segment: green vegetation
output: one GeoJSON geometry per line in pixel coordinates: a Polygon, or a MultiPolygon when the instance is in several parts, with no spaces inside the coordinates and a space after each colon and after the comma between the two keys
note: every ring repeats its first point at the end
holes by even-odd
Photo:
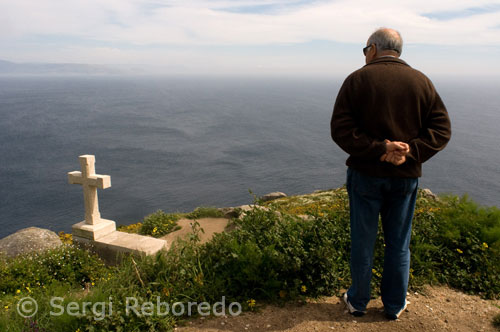
{"type": "MultiPolygon", "coordinates": [[[[71,321],[73,317],[64,317],[60,320],[53,321],[50,312],[49,304],[52,297],[76,298],[75,296],[80,298],[97,283],[103,283],[113,275],[114,270],[105,266],[103,262],[96,256],[91,254],[87,251],[66,244],[58,248],[50,250],[40,254],[35,253],[19,256],[13,259],[9,259],[5,257],[0,257],[0,311],[0,331],[48,331],[47,325],[53,331],[69,331],[65,328],[64,321],[71,321]],[[27,297],[33,298],[37,301],[39,308],[36,320],[25,319],[18,314],[16,309],[20,300],[27,297]]],[[[76,321],[68,324],[76,327],[76,321]]]]}
{"type": "Polygon", "coordinates": [[[163,236],[180,228],[177,224],[177,222],[180,218],[180,214],[170,214],[166,213],[161,210],[155,212],[145,217],[139,230],[139,234],[144,235],[149,235],[155,237],[159,237],[163,236]]]}
{"type": "Polygon", "coordinates": [[[35,253],[19,256],[14,259],[0,258],[0,294],[4,295],[9,294],[29,293],[31,289],[44,288],[54,284],[81,287],[102,279],[109,270],[98,257],[84,250],[79,249],[69,245],[65,245],[58,248],[46,251],[42,253],[35,253]]]}
{"type": "Polygon", "coordinates": [[[220,218],[224,217],[224,213],[219,210],[218,208],[214,207],[198,207],[192,212],[185,215],[186,218],[191,219],[212,218],[220,218]]]}
{"type": "Polygon", "coordinates": [[[493,326],[495,326],[500,332],[500,314],[499,314],[495,316],[493,320],[493,326]]]}
{"type": "Polygon", "coordinates": [[[214,207],[199,207],[189,213],[166,213],[161,210],[159,210],[145,217],[143,221],[141,222],[125,226],[119,226],[117,230],[124,232],[153,236],[158,238],[181,228],[177,225],[177,221],[182,218],[192,219],[209,218],[219,218],[224,217],[224,214],[218,209],[214,207]]]}
{"type": "MultiPolygon", "coordinates": [[[[349,218],[347,194],[344,188],[281,199],[263,204],[269,209],[255,208],[242,218],[233,220],[233,231],[216,235],[211,241],[201,244],[199,240],[200,225],[194,221],[191,238],[175,243],[169,251],[152,257],[126,258],[118,268],[106,268],[99,259],[81,250],[69,246],[40,255],[35,259],[26,256],[12,260],[0,258],[0,299],[0,331],[33,331],[26,326],[34,325],[42,331],[172,331],[175,323],[183,317],[165,316],[155,313],[149,316],[126,315],[126,297],[136,297],[140,303],[160,301],[172,305],[177,302],[217,303],[224,295],[226,303],[240,302],[244,310],[253,310],[263,303],[279,303],[311,297],[336,294],[349,285],[349,218]],[[64,304],[74,301],[82,305],[86,302],[94,303],[112,298],[113,310],[97,318],[90,310],[78,317],[65,314],[55,317],[50,315],[50,298],[54,296],[64,298],[64,304]],[[26,320],[16,314],[15,303],[26,294],[37,300],[39,309],[35,318],[26,320]],[[59,263],[64,266],[54,275],[59,263]]],[[[500,298],[500,211],[496,208],[480,207],[466,197],[442,197],[437,200],[419,193],[413,226],[410,286],[415,289],[425,284],[445,284],[468,293],[478,294],[485,298],[500,298]]],[[[142,233],[153,235],[175,227],[176,216],[159,211],[147,217],[139,227],[142,233]]],[[[382,272],[383,235],[380,229],[374,265],[373,289],[376,296],[382,272]]],[[[193,212],[192,217],[217,216],[213,208],[204,208],[193,212]]],[[[500,324],[498,316],[493,324],[500,324]]]]}

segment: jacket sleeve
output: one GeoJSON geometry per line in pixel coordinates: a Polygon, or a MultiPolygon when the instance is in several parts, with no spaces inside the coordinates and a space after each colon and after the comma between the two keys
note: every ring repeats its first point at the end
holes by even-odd
{"type": "Polygon", "coordinates": [[[430,83],[432,91],[432,100],[429,112],[427,117],[423,122],[423,126],[418,136],[407,143],[410,145],[410,151],[408,157],[420,163],[422,163],[428,160],[438,152],[444,149],[451,137],[451,126],[449,117],[446,108],[439,95],[435,90],[431,83],[430,83]]]}
{"type": "Polygon", "coordinates": [[[348,77],[344,82],[339,92],[335,103],[331,120],[331,137],[343,150],[351,156],[361,159],[368,160],[379,158],[386,152],[386,142],[378,140],[371,137],[360,128],[355,118],[354,110],[355,106],[353,94],[355,92],[351,77],[348,77]]]}

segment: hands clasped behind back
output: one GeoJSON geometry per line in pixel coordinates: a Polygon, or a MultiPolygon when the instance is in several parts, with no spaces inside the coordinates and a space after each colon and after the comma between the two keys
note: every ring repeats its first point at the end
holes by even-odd
{"type": "Polygon", "coordinates": [[[385,140],[386,146],[386,153],[381,156],[379,160],[391,163],[397,166],[401,165],[406,162],[406,155],[409,153],[410,149],[408,144],[403,142],[397,141],[391,141],[387,139],[385,140]]]}

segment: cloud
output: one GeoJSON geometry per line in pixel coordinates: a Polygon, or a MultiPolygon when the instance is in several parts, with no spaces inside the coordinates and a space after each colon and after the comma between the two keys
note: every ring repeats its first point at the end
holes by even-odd
{"type": "Polygon", "coordinates": [[[469,17],[488,13],[500,11],[500,4],[487,5],[482,7],[474,7],[463,9],[462,10],[433,12],[434,13],[423,14],[423,16],[428,17],[432,19],[443,20],[443,21],[450,20],[457,18],[469,17]]]}
{"type": "Polygon", "coordinates": [[[14,0],[0,0],[0,57],[13,61],[28,62],[70,62],[112,64],[161,64],[170,72],[172,68],[193,73],[206,72],[287,73],[291,71],[309,73],[345,72],[365,61],[358,47],[365,43],[370,33],[380,26],[394,27],[402,33],[406,46],[405,59],[426,61],[425,69],[453,71],[451,64],[461,71],[493,73],[500,51],[500,0],[378,0],[222,0],[14,0]],[[480,56],[480,61],[470,61],[480,56]],[[455,62],[449,60],[451,53],[455,62]],[[473,50],[472,55],[464,50],[473,50]]]}
{"type": "Polygon", "coordinates": [[[454,45],[500,44],[500,35],[495,27],[500,20],[500,10],[489,10],[498,9],[499,1],[468,0],[418,1],[402,1],[384,0],[376,1],[290,1],[276,0],[236,1],[180,0],[147,2],[135,0],[71,0],[59,1],[37,0],[2,0],[0,10],[4,19],[0,22],[2,36],[20,38],[31,35],[73,36],[98,41],[127,43],[133,45],[260,45],[280,43],[300,43],[316,40],[326,40],[340,42],[363,42],[371,31],[378,26],[390,26],[399,29],[407,41],[414,43],[447,44],[454,45]],[[446,20],[441,20],[443,13],[467,13],[467,15],[448,15],[446,20]]]}

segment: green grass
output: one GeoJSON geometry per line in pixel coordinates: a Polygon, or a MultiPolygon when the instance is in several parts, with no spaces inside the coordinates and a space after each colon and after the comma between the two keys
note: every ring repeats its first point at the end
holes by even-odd
{"type": "Polygon", "coordinates": [[[185,215],[186,218],[191,219],[212,218],[220,218],[224,217],[224,213],[219,210],[218,208],[214,207],[199,207],[192,211],[192,212],[185,215]]]}
{"type": "MultiPolygon", "coordinates": [[[[350,284],[349,267],[349,218],[347,194],[344,188],[309,195],[290,197],[266,203],[270,210],[255,209],[239,220],[234,220],[234,231],[215,235],[211,241],[201,244],[199,240],[199,224],[194,222],[191,238],[176,243],[168,252],[149,257],[126,259],[115,269],[106,268],[98,258],[73,248],[70,253],[50,252],[37,259],[22,257],[12,260],[0,258],[1,289],[0,298],[0,331],[27,331],[25,324],[35,323],[20,318],[13,309],[21,296],[28,294],[41,303],[39,313],[34,318],[41,331],[136,331],[172,331],[175,322],[183,318],[155,314],[148,316],[125,315],[127,297],[133,296],[144,302],[159,300],[166,303],[208,302],[213,304],[225,296],[227,303],[240,302],[244,310],[252,310],[264,303],[279,303],[311,297],[337,294],[350,284]],[[62,296],[65,302],[92,303],[113,299],[113,313],[97,320],[91,311],[80,317],[65,315],[51,318],[49,302],[51,296],[62,296]],[[310,219],[299,218],[304,214],[310,215],[310,219]],[[52,274],[63,264],[57,275],[52,274]]],[[[493,207],[481,207],[466,197],[461,198],[450,196],[434,200],[419,193],[413,226],[410,287],[416,289],[425,284],[445,284],[468,293],[478,294],[485,298],[500,299],[500,211],[493,207]]],[[[145,218],[141,228],[146,224],[149,230],[144,233],[157,233],[162,224],[171,228],[178,216],[160,211],[145,218]]],[[[374,297],[378,292],[382,270],[383,236],[381,230],[377,241],[372,284],[374,297]]],[[[202,208],[192,213],[195,219],[207,216],[216,216],[214,208],[202,208]]]]}

